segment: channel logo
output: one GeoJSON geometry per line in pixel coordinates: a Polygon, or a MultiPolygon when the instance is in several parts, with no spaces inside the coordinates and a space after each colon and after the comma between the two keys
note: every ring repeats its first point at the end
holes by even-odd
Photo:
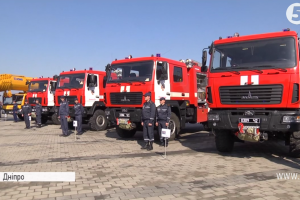
{"type": "Polygon", "coordinates": [[[293,3],[295,4],[291,4],[287,9],[286,14],[287,19],[293,24],[298,25],[300,24],[300,3],[293,3]]]}

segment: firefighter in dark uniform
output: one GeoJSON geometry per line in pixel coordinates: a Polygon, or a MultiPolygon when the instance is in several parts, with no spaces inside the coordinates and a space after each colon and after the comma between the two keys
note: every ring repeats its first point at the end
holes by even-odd
{"type": "Polygon", "coordinates": [[[79,103],[77,97],[75,100],[74,111],[75,109],[75,119],[77,122],[77,129],[78,135],[81,135],[83,133],[82,130],[82,116],[84,112],[84,108],[83,108],[82,104],[79,103]]]}
{"type": "Polygon", "coordinates": [[[31,114],[32,110],[30,105],[29,105],[27,100],[25,100],[25,103],[22,107],[22,112],[21,110],[22,114],[22,117],[24,117],[24,120],[26,125],[25,129],[30,129],[30,123],[29,116],[31,116],[31,114]]]}
{"type": "Polygon", "coordinates": [[[39,102],[39,100],[36,100],[35,113],[36,111],[36,121],[39,129],[40,127],[41,129],[41,120],[42,110],[42,106],[39,102]]]}
{"type": "Polygon", "coordinates": [[[154,132],[154,125],[155,121],[154,121],[156,109],[155,105],[150,99],[151,93],[149,92],[144,95],[145,97],[146,102],[144,103],[142,111],[141,123],[143,127],[143,135],[145,143],[146,143],[144,147],[142,147],[142,149],[153,150],[154,132]]]}
{"type": "Polygon", "coordinates": [[[58,118],[60,118],[61,124],[62,134],[59,136],[66,137],[69,135],[68,132],[68,124],[67,119],[69,115],[69,106],[67,101],[65,101],[65,97],[63,96],[61,96],[61,101],[59,109],[58,118]]]}
{"type": "Polygon", "coordinates": [[[163,128],[167,128],[169,125],[169,123],[171,115],[171,111],[170,107],[165,104],[165,98],[163,97],[160,98],[160,103],[161,103],[157,108],[156,118],[157,122],[156,121],[156,126],[158,126],[158,130],[160,138],[161,144],[160,146],[165,146],[164,139],[166,139],[166,146],[168,146],[168,139],[161,136],[161,131],[163,128]]]}
{"type": "Polygon", "coordinates": [[[18,120],[17,115],[18,109],[18,105],[15,100],[14,102],[13,100],[13,112],[14,122],[17,122],[18,120]]]}
{"type": "MultiPolygon", "coordinates": [[[[2,111],[2,107],[3,105],[1,101],[0,102],[0,117],[1,119],[2,111]]],[[[0,96],[1,96],[1,95],[0,94],[0,96]]]]}

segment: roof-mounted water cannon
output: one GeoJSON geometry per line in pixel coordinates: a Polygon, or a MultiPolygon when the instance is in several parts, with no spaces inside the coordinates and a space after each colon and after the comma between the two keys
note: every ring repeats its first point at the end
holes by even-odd
{"type": "Polygon", "coordinates": [[[197,61],[190,59],[186,59],[185,63],[187,67],[188,68],[192,68],[194,66],[202,66],[200,65],[202,64],[197,61]]]}
{"type": "Polygon", "coordinates": [[[235,35],[232,37],[239,37],[239,33],[237,32],[233,34],[235,35]]]}

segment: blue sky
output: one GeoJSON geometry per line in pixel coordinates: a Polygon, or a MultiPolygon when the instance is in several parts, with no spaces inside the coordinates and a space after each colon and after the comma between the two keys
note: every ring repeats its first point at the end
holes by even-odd
{"type": "Polygon", "coordinates": [[[72,68],[81,69],[92,67],[97,70],[104,70],[104,66],[116,58],[121,59],[130,54],[134,57],[150,56],[151,54],[160,53],[165,57],[177,60],[190,58],[201,61],[201,50],[220,36],[226,37],[237,32],[244,35],[279,31],[288,27],[299,32],[300,25],[293,25],[286,19],[286,10],[289,5],[296,2],[287,0],[273,1],[220,0],[216,1],[192,0],[85,0],[1,0],[0,7],[0,74],[5,73],[25,75],[30,77],[51,76],[72,68]]]}

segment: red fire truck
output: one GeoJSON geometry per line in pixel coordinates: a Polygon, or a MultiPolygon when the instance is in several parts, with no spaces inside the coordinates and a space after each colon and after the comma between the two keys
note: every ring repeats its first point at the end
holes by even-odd
{"type": "Polygon", "coordinates": [[[56,121],[54,116],[53,118],[54,112],[55,114],[54,103],[54,92],[52,88],[51,90],[51,86],[52,84],[57,81],[51,78],[47,78],[39,77],[40,78],[36,78],[32,79],[30,83],[28,83],[29,85],[27,94],[27,98],[28,102],[32,107],[32,117],[35,118],[35,110],[36,100],[40,100],[39,101],[43,108],[42,109],[42,124],[45,124],[50,117],[50,119],[54,118],[54,124],[56,121]]]}
{"type": "MultiPolygon", "coordinates": [[[[297,33],[289,29],[285,29],[280,32],[241,36],[237,33],[224,39],[220,38],[212,43],[210,47],[211,61],[208,76],[207,101],[211,110],[208,115],[208,119],[209,127],[214,130],[216,146],[219,152],[227,152],[232,151],[235,142],[240,142],[249,141],[254,142],[263,141],[275,137],[281,138],[285,140],[285,144],[290,146],[290,155],[300,157],[300,140],[299,81],[299,39],[297,33]]],[[[204,51],[203,58],[206,59],[206,51],[204,51]]]]}
{"type": "Polygon", "coordinates": [[[205,98],[205,88],[207,84],[207,78],[206,73],[202,73],[200,63],[189,59],[184,61],[177,61],[161,57],[158,53],[156,56],[135,58],[131,56],[121,60],[116,60],[106,66],[107,79],[106,90],[106,113],[107,117],[111,123],[117,125],[116,128],[118,135],[123,138],[133,137],[137,130],[141,130],[141,113],[144,101],[143,95],[148,92],[151,92],[151,100],[158,106],[160,97],[166,97],[166,102],[171,108],[171,118],[170,122],[171,136],[171,140],[178,136],[180,130],[184,128],[186,123],[206,123],[208,109],[205,98]],[[116,75],[112,76],[113,72],[116,75]]]}
{"type": "Polygon", "coordinates": [[[55,100],[56,112],[57,114],[61,101],[61,96],[66,96],[66,100],[68,101],[70,108],[70,118],[68,118],[69,123],[70,127],[74,126],[72,122],[75,116],[74,110],[75,98],[82,104],[84,108],[83,123],[89,124],[91,130],[100,131],[105,130],[108,124],[108,121],[105,115],[104,92],[106,81],[105,72],[100,71],[96,71],[91,68],[83,70],[76,71],[75,67],[69,71],[60,73],[57,82],[55,93],[55,100]]]}

